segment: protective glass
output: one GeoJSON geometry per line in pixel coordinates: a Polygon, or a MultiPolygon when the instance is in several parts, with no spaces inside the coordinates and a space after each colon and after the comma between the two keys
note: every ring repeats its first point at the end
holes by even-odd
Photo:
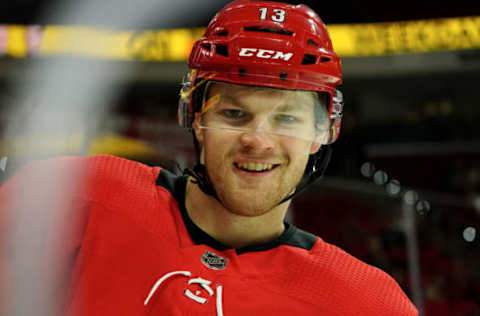
{"type": "Polygon", "coordinates": [[[241,85],[208,81],[206,85],[198,127],[204,129],[222,130],[241,133],[262,133],[274,136],[305,140],[311,142],[325,143],[329,130],[329,118],[325,100],[321,100],[318,93],[312,91],[279,89],[241,85]]]}

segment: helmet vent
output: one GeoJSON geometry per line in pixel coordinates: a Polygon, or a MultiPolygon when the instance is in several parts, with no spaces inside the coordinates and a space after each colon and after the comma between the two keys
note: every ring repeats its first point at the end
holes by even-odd
{"type": "Polygon", "coordinates": [[[228,57],[228,46],[226,45],[216,45],[216,53],[223,56],[228,57]]]}
{"type": "Polygon", "coordinates": [[[317,60],[317,56],[308,54],[306,54],[303,56],[302,65],[308,65],[315,64],[317,60]]]}
{"type": "Polygon", "coordinates": [[[222,30],[218,32],[214,35],[219,36],[228,36],[228,31],[226,30],[222,30]]]}
{"type": "Polygon", "coordinates": [[[320,62],[322,63],[326,62],[330,62],[332,60],[330,59],[332,58],[323,56],[320,58],[320,62]]]}
{"type": "Polygon", "coordinates": [[[318,47],[320,45],[314,41],[315,40],[310,39],[307,41],[307,45],[318,47]]]}
{"type": "Polygon", "coordinates": [[[280,73],[279,77],[281,78],[279,79],[286,80],[288,78],[288,74],[286,72],[282,72],[283,73],[280,73]]]}
{"type": "Polygon", "coordinates": [[[275,28],[260,26],[250,26],[248,27],[244,27],[244,30],[248,32],[258,32],[269,33],[285,35],[292,36],[293,34],[293,32],[283,29],[275,28]]]}

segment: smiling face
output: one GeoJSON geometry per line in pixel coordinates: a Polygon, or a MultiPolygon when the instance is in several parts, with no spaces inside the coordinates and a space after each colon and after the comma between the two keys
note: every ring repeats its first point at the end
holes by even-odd
{"type": "Polygon", "coordinates": [[[208,99],[215,102],[207,102],[202,114],[196,113],[194,128],[197,138],[202,145],[202,162],[206,165],[208,173],[220,200],[229,211],[239,215],[250,216],[259,216],[271,210],[284,198],[293,191],[302,178],[309,156],[319,150],[321,143],[318,137],[310,137],[317,134],[315,127],[315,105],[318,101],[315,93],[304,91],[295,91],[253,87],[221,83],[211,83],[207,93],[208,99]]]}

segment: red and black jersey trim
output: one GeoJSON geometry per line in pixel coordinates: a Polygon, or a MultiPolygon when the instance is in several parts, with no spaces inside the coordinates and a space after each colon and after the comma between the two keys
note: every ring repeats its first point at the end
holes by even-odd
{"type": "MultiPolygon", "coordinates": [[[[189,234],[195,244],[205,244],[219,251],[230,249],[231,248],[221,243],[206,233],[191,220],[186,210],[185,203],[185,196],[187,176],[174,174],[165,169],[161,169],[155,184],[163,187],[169,191],[177,202],[183,220],[189,234]]],[[[311,250],[318,238],[314,235],[300,229],[289,223],[285,222],[285,231],[275,241],[260,245],[249,246],[242,248],[236,249],[237,254],[259,251],[266,251],[280,246],[285,245],[311,250]]]]}

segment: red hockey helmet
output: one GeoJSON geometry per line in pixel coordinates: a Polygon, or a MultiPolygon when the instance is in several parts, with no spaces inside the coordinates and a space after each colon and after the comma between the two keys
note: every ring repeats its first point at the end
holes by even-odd
{"type": "Polygon", "coordinates": [[[340,60],[333,50],[332,43],[324,24],[318,15],[306,5],[293,5],[277,2],[267,1],[237,0],[224,7],[209,24],[203,37],[195,42],[189,60],[190,71],[184,80],[179,107],[179,122],[181,126],[191,127],[195,112],[199,111],[199,98],[194,91],[207,80],[212,80],[230,83],[296,90],[308,90],[327,93],[329,97],[329,104],[328,108],[331,120],[330,134],[327,143],[335,141],[338,136],[343,108],[341,94],[336,88],[342,82],[341,65],[340,60]]]}

